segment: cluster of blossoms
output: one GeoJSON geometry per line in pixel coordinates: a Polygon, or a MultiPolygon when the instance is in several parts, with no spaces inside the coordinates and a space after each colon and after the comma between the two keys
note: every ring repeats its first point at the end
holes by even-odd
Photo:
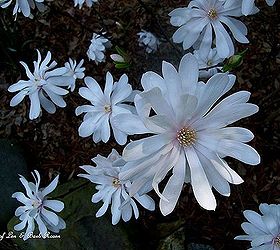
{"type": "Polygon", "coordinates": [[[245,144],[253,139],[253,135],[249,130],[238,127],[226,127],[242,118],[252,115],[258,111],[258,107],[247,102],[251,94],[246,91],[237,92],[224,99],[214,106],[218,99],[232,88],[235,81],[235,76],[224,73],[215,74],[205,83],[198,81],[199,71],[198,63],[194,55],[188,54],[182,58],[178,72],[171,63],[163,62],[162,69],[163,77],[153,72],[144,73],[141,82],[144,92],[135,96],[135,103],[137,114],[121,114],[113,118],[113,123],[121,130],[126,133],[141,134],[145,133],[155,135],[129,143],[124,149],[123,158],[127,162],[120,174],[121,180],[132,180],[130,191],[131,196],[144,186],[152,186],[160,198],[160,207],[162,214],[166,215],[172,212],[175,207],[184,184],[190,182],[195,196],[200,205],[206,209],[212,210],[216,209],[216,201],[211,189],[215,188],[219,193],[226,196],[230,196],[230,187],[228,183],[239,184],[243,182],[240,176],[232,169],[228,165],[223,158],[229,156],[251,165],[256,165],[261,161],[258,153],[251,147],[245,144]],[[166,177],[169,172],[173,172],[162,193],[159,190],[158,184],[166,177]],[[151,108],[156,115],[150,116],[151,108]]]}
{"type": "MultiPolygon", "coordinates": [[[[77,107],[76,111],[76,115],[86,113],[79,129],[79,135],[82,137],[92,136],[95,143],[102,141],[106,143],[109,139],[111,134],[110,129],[111,120],[117,115],[125,113],[132,113],[135,109],[134,107],[125,103],[133,100],[134,93],[130,84],[128,84],[128,78],[126,75],[122,75],[118,82],[114,82],[112,75],[107,71],[106,78],[106,82],[104,91],[103,93],[97,81],[90,77],[85,77],[85,83],[87,87],[83,87],[79,89],[79,94],[84,98],[91,102],[91,105],[85,105],[77,107]]],[[[116,140],[120,145],[124,145],[127,141],[127,134],[123,132],[118,128],[113,125],[112,126],[113,133],[116,140]]]]}
{"type": "MultiPolygon", "coordinates": [[[[17,106],[27,95],[31,101],[29,119],[36,119],[40,115],[41,107],[51,114],[56,111],[56,107],[66,107],[63,97],[70,91],[74,92],[77,79],[84,79],[85,87],[79,88],[79,95],[91,103],[76,107],[76,115],[85,114],[78,130],[80,137],[92,136],[94,142],[108,142],[112,132],[118,145],[126,145],[128,135],[146,135],[141,139],[129,142],[120,156],[114,148],[107,158],[99,155],[92,159],[96,166],[85,165],[80,167],[87,173],[77,175],[89,180],[96,185],[97,192],[92,196],[92,203],[104,202],[95,216],[103,216],[111,204],[112,224],[117,224],[120,220],[127,221],[134,215],[137,220],[139,213],[136,201],[152,212],[155,208],[155,202],[147,193],[154,190],[160,198],[159,209],[164,216],[170,214],[175,208],[185,183],[190,183],[195,197],[200,206],[208,210],[215,210],[217,205],[213,189],[224,196],[230,196],[230,184],[240,184],[244,181],[226,162],[226,157],[230,157],[250,165],[260,164],[260,157],[256,150],[247,144],[255,137],[250,130],[231,124],[258,112],[258,106],[248,102],[250,97],[250,91],[239,91],[221,99],[234,85],[236,77],[229,73],[223,73],[219,64],[234,54],[235,49],[228,28],[235,40],[241,43],[248,43],[246,26],[235,18],[244,15],[255,14],[258,10],[253,0],[192,0],[187,7],[173,10],[170,14],[172,25],[179,27],[173,36],[174,43],[182,43],[185,50],[192,49],[192,53],[187,53],[181,60],[178,70],[168,62],[162,61],[162,75],[150,71],[143,74],[141,81],[143,91],[134,91],[129,83],[128,76],[124,74],[115,82],[111,73],[107,72],[103,90],[95,79],[84,75],[83,59],[79,62],[70,58],[62,67],[57,67],[57,63],[51,60],[51,52],[43,60],[38,50],[38,60],[33,62],[34,66],[33,74],[25,62],[21,62],[29,80],[20,80],[8,88],[9,92],[19,92],[11,99],[10,106],[17,106]],[[166,183],[160,191],[159,184],[164,181],[166,183]]],[[[21,222],[15,226],[15,230],[21,230],[27,227],[24,239],[34,230],[36,222],[42,235],[46,234],[47,230],[57,232],[66,226],[64,221],[48,208],[59,213],[64,207],[63,202],[47,199],[47,195],[54,190],[58,182],[58,176],[45,189],[39,189],[40,175],[36,170],[33,175],[36,183],[29,182],[21,175],[20,180],[26,189],[27,197],[22,193],[16,193],[12,196],[25,205],[15,211],[21,222]]],[[[252,241],[252,249],[280,249],[280,213],[279,205],[260,204],[261,216],[250,210],[243,213],[250,223],[241,224],[247,235],[235,239],[252,241]]],[[[94,33],[87,53],[88,58],[97,64],[106,61],[105,51],[112,46],[105,33],[99,34],[94,33]]],[[[158,37],[142,29],[138,34],[138,43],[149,53],[156,51],[160,44],[158,37]]],[[[22,12],[26,16],[30,16],[30,9],[44,0],[16,0],[16,12],[22,12]]],[[[74,5],[81,8],[85,2],[90,8],[96,0],[74,0],[74,5]]],[[[124,53],[110,55],[115,62],[125,63],[124,53]]],[[[1,7],[7,7],[12,1],[0,1],[1,7]]],[[[276,1],[266,1],[271,5],[276,1]]]]}
{"type": "Polygon", "coordinates": [[[151,53],[157,51],[158,48],[160,44],[159,40],[155,35],[150,32],[148,32],[144,30],[143,30],[137,34],[139,37],[138,41],[140,46],[145,47],[145,49],[147,53],[151,53]]]}
{"type": "Polygon", "coordinates": [[[41,107],[51,114],[55,113],[57,104],[58,107],[65,107],[66,103],[62,96],[66,95],[68,91],[62,87],[68,87],[73,91],[75,87],[75,82],[77,78],[83,78],[85,68],[81,68],[83,61],[82,61],[77,65],[75,60],[70,59],[69,63],[65,63],[65,67],[56,68],[57,63],[54,61],[51,62],[51,52],[48,52],[46,57],[43,61],[39,51],[37,49],[38,55],[38,60],[33,62],[34,66],[34,70],[32,74],[26,63],[20,62],[23,66],[25,68],[26,74],[29,80],[20,80],[8,88],[8,92],[15,92],[19,91],[12,99],[10,102],[10,106],[16,106],[23,100],[25,96],[28,96],[31,102],[29,116],[31,120],[39,117],[41,111],[41,107]]]}
{"type": "Polygon", "coordinates": [[[35,227],[35,222],[37,223],[41,236],[45,238],[49,230],[53,232],[58,233],[60,230],[65,229],[66,225],[63,219],[56,215],[53,211],[57,212],[61,212],[64,208],[64,203],[60,201],[56,200],[49,200],[47,196],[57,187],[59,175],[45,188],[39,188],[41,179],[39,173],[35,170],[32,174],[36,183],[29,182],[22,176],[20,176],[20,180],[26,191],[26,195],[21,192],[17,192],[12,195],[13,198],[15,198],[24,205],[17,208],[15,214],[21,222],[13,227],[16,231],[20,231],[27,226],[27,228],[23,238],[25,240],[29,238],[35,227]]]}
{"type": "Polygon", "coordinates": [[[15,2],[15,5],[13,11],[13,15],[16,15],[17,13],[21,13],[26,17],[32,17],[31,10],[31,9],[35,9],[36,6],[40,11],[43,11],[45,8],[44,3],[43,5],[44,0],[1,0],[0,3],[0,7],[5,8],[6,8],[15,2]]]}
{"type": "Polygon", "coordinates": [[[91,43],[87,52],[88,58],[91,60],[95,61],[96,63],[97,64],[105,61],[105,57],[104,53],[106,49],[111,47],[111,44],[109,40],[102,35],[100,35],[95,33],[94,32],[91,41],[91,43]]]}
{"type": "Polygon", "coordinates": [[[117,224],[121,218],[126,222],[130,220],[133,214],[133,212],[136,219],[139,217],[139,212],[135,200],[141,204],[145,208],[151,211],[155,210],[155,204],[153,199],[145,194],[150,190],[142,190],[141,193],[136,193],[130,197],[127,190],[131,185],[130,181],[120,181],[119,175],[126,162],[122,158],[117,151],[113,149],[110,155],[106,158],[99,155],[91,160],[96,164],[96,167],[91,166],[87,165],[80,167],[88,173],[86,174],[79,174],[78,176],[85,178],[96,184],[96,188],[98,192],[92,196],[92,202],[97,204],[100,200],[104,203],[100,209],[96,212],[96,217],[100,217],[107,211],[109,204],[111,204],[112,222],[113,226],[117,224]]]}
{"type": "MultiPolygon", "coordinates": [[[[242,13],[247,16],[247,15],[254,14],[260,10],[255,6],[255,0],[242,0],[242,13]]],[[[276,1],[277,0],[265,0],[266,2],[269,6],[273,6],[276,1]]]]}
{"type": "MultiPolygon", "coordinates": [[[[236,19],[244,14],[253,14],[257,12],[257,9],[254,4],[254,0],[215,0],[211,1],[207,0],[192,0],[187,7],[175,9],[169,14],[171,18],[170,22],[174,26],[179,27],[173,36],[173,41],[176,43],[183,43],[183,48],[186,50],[192,47],[197,50],[202,51],[203,54],[207,54],[210,50],[212,46],[216,47],[218,56],[222,58],[227,58],[233,55],[235,51],[232,39],[229,34],[226,28],[228,28],[235,40],[241,43],[250,43],[246,37],[247,33],[248,33],[247,28],[242,22],[236,19]],[[214,39],[214,43],[212,38],[212,36],[214,39]]],[[[266,1],[271,5],[276,1],[266,1]]]]}
{"type": "Polygon", "coordinates": [[[239,240],[244,240],[251,241],[252,250],[280,250],[280,205],[270,204],[272,205],[264,204],[259,205],[259,209],[262,214],[261,215],[253,211],[249,210],[244,211],[244,215],[248,222],[241,223],[242,228],[247,235],[238,236],[234,239],[239,240]]]}

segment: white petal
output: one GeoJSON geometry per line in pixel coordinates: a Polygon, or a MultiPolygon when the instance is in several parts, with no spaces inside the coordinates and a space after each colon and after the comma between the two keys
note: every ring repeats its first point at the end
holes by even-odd
{"type": "Polygon", "coordinates": [[[53,192],[56,187],[57,187],[58,183],[59,175],[57,175],[54,179],[47,187],[42,190],[42,195],[45,196],[46,196],[52,192],[53,192]]]}
{"type": "Polygon", "coordinates": [[[216,200],[214,196],[205,173],[198,157],[193,147],[190,147],[185,149],[187,159],[190,167],[191,175],[191,183],[195,197],[199,204],[204,208],[208,210],[215,210],[216,206],[216,200]]]}
{"type": "Polygon", "coordinates": [[[121,217],[121,208],[120,210],[121,202],[121,188],[120,188],[113,194],[112,199],[111,209],[112,215],[112,224],[115,225],[118,223],[121,217]]]}
{"type": "Polygon", "coordinates": [[[29,117],[31,120],[35,119],[40,115],[41,109],[39,97],[39,95],[38,91],[35,91],[35,92],[29,95],[29,96],[31,103],[29,115],[29,117]]]}
{"type": "Polygon", "coordinates": [[[64,203],[60,201],[56,200],[45,200],[43,204],[43,206],[47,207],[51,209],[56,212],[61,212],[64,208],[64,203]]]}
{"type": "Polygon", "coordinates": [[[24,98],[27,94],[28,93],[24,90],[22,90],[13,97],[10,102],[10,106],[13,107],[19,104],[24,98]]]}
{"type": "Polygon", "coordinates": [[[186,164],[186,160],[184,152],[181,152],[181,153],[178,160],[173,169],[173,173],[166,185],[163,192],[163,196],[169,201],[166,201],[162,199],[160,201],[160,209],[163,215],[165,216],[171,213],[174,209],[176,205],[183,187],[184,182],[185,178],[186,164]]]}
{"type": "Polygon", "coordinates": [[[236,141],[224,139],[222,141],[221,139],[218,149],[218,151],[224,155],[230,156],[243,162],[250,165],[258,165],[260,162],[260,157],[256,150],[254,149],[250,146],[246,144],[236,141]]]}
{"type": "Polygon", "coordinates": [[[59,219],[57,215],[53,212],[49,211],[44,208],[42,208],[41,212],[43,216],[45,216],[53,225],[57,225],[59,223],[59,219]]]}
{"type": "Polygon", "coordinates": [[[150,71],[143,74],[141,79],[141,83],[144,90],[144,91],[148,91],[155,87],[159,87],[163,94],[166,93],[166,87],[164,81],[164,79],[159,75],[158,74],[151,71],[150,71]]]}
{"type": "Polygon", "coordinates": [[[150,132],[146,127],[142,121],[139,116],[132,114],[120,114],[111,118],[111,122],[112,126],[130,135],[139,134],[150,133],[150,132]]]}
{"type": "Polygon", "coordinates": [[[182,88],[184,91],[184,93],[193,94],[195,93],[196,86],[198,81],[198,76],[199,72],[197,59],[191,54],[189,53],[182,58],[179,67],[179,73],[181,78],[182,84],[182,88]]]}

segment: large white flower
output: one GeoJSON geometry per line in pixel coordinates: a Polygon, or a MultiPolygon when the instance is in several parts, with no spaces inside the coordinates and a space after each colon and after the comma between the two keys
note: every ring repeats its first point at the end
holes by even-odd
{"type": "Polygon", "coordinates": [[[97,64],[105,61],[105,53],[104,55],[106,48],[112,47],[111,46],[111,44],[109,40],[103,36],[95,33],[93,33],[93,36],[91,40],[91,43],[87,52],[89,59],[95,61],[97,64]]]}
{"type": "Polygon", "coordinates": [[[246,240],[251,241],[251,248],[248,250],[280,250],[280,205],[270,204],[272,205],[264,204],[260,204],[259,209],[262,214],[261,215],[253,211],[249,210],[244,211],[244,215],[248,222],[244,222],[241,226],[244,231],[247,235],[243,235],[235,237],[236,240],[246,240]]]}
{"type": "Polygon", "coordinates": [[[69,58],[69,62],[66,62],[64,67],[68,69],[68,72],[64,75],[69,76],[73,77],[72,78],[72,82],[69,84],[68,88],[70,88],[72,92],[74,91],[75,87],[76,79],[83,79],[85,75],[84,73],[85,69],[86,68],[82,67],[84,62],[83,58],[78,64],[77,64],[76,60],[71,60],[73,59],[69,58]]]}
{"type": "MultiPolygon", "coordinates": [[[[247,15],[254,14],[260,10],[255,6],[255,0],[242,0],[242,13],[247,16],[247,15]]],[[[269,6],[273,6],[276,0],[266,0],[266,2],[269,6]]]]}
{"type": "MultiPolygon", "coordinates": [[[[131,95],[133,95],[132,87],[128,82],[128,78],[125,74],[121,76],[118,82],[114,82],[112,75],[108,72],[106,75],[106,82],[104,92],[101,89],[96,80],[90,77],[86,77],[84,81],[87,87],[83,87],[79,89],[79,94],[84,98],[91,102],[91,105],[85,105],[77,107],[76,111],[76,115],[86,113],[79,129],[79,135],[82,137],[87,137],[93,134],[93,141],[97,143],[98,141],[108,142],[111,133],[110,128],[111,119],[115,116],[122,113],[130,113],[134,111],[134,107],[124,103],[130,100],[131,95]]],[[[124,145],[127,140],[127,135],[111,124],[114,136],[116,140],[120,145],[124,145]]]]}
{"type": "Polygon", "coordinates": [[[232,169],[228,165],[223,158],[229,156],[251,165],[257,165],[260,161],[260,157],[254,149],[245,143],[251,141],[254,136],[249,130],[239,127],[226,127],[240,119],[256,113],[259,109],[256,105],[247,103],[251,94],[246,91],[237,92],[224,99],[214,106],[221,96],[230,90],[235,81],[235,76],[219,73],[211,77],[206,84],[198,81],[199,70],[196,58],[192,54],[187,54],[181,60],[178,73],[171,63],[163,62],[162,67],[163,77],[153,72],[146,72],[142,78],[143,93],[135,96],[135,104],[138,115],[121,114],[115,117],[118,121],[119,126],[125,133],[144,133],[155,134],[149,137],[129,143],[124,150],[123,159],[127,162],[120,175],[121,180],[132,180],[130,194],[134,194],[142,186],[151,185],[160,197],[160,209],[165,216],[173,211],[185,182],[190,182],[195,196],[200,205],[205,209],[212,210],[216,209],[216,201],[212,191],[212,187],[225,196],[230,196],[230,188],[229,183],[238,184],[243,182],[242,178],[232,169]],[[169,172],[173,172],[161,194],[158,185],[166,176],[169,172]],[[141,119],[144,125],[140,126],[139,119],[141,119]]]}
{"type": "Polygon", "coordinates": [[[10,0],[1,0],[0,2],[0,6],[3,8],[5,8],[9,6],[12,2],[15,2],[15,5],[13,11],[13,15],[15,15],[22,12],[25,17],[31,17],[31,9],[34,9],[36,5],[39,10],[43,10],[44,9],[44,5],[43,4],[44,0],[14,0],[16,1],[10,0]]]}
{"type": "Polygon", "coordinates": [[[234,18],[242,15],[241,10],[241,0],[222,0],[224,1],[216,0],[194,0],[189,3],[188,8],[181,8],[173,10],[169,15],[171,16],[171,24],[175,26],[181,26],[173,35],[174,42],[179,43],[183,43],[183,49],[188,49],[193,45],[195,49],[204,50],[208,53],[212,45],[212,36],[214,35],[216,45],[218,54],[221,58],[226,58],[232,56],[234,53],[234,46],[232,40],[223,24],[227,26],[236,40],[241,43],[249,43],[248,39],[246,38],[247,32],[246,26],[240,21],[234,18]]]}
{"type": "Polygon", "coordinates": [[[203,54],[203,51],[199,51],[195,50],[193,53],[197,60],[198,60],[199,70],[199,77],[202,78],[209,78],[220,71],[219,70],[223,69],[217,65],[225,60],[223,59],[218,56],[216,48],[209,50],[209,53],[203,54]]]}
{"type": "Polygon", "coordinates": [[[74,0],[74,7],[78,6],[79,5],[80,10],[85,2],[88,7],[92,7],[93,3],[97,3],[99,1],[97,0],[74,0]]]}
{"type": "Polygon", "coordinates": [[[99,155],[91,160],[96,164],[96,167],[88,165],[80,166],[89,174],[80,174],[77,176],[83,177],[89,180],[93,183],[98,184],[95,188],[99,191],[92,196],[92,202],[97,203],[101,201],[104,203],[101,207],[96,214],[96,217],[99,217],[105,214],[105,213],[111,203],[112,223],[113,225],[117,224],[121,218],[126,222],[130,220],[133,213],[136,219],[139,217],[139,212],[135,200],[137,201],[145,208],[152,211],[155,209],[155,204],[152,198],[144,193],[139,194],[137,193],[132,197],[128,196],[127,188],[132,184],[128,181],[123,182],[119,180],[119,174],[121,170],[125,163],[120,156],[117,151],[113,149],[110,155],[106,158],[99,155]]]}
{"type": "Polygon", "coordinates": [[[30,80],[20,80],[16,83],[10,86],[8,89],[9,92],[15,92],[20,91],[12,99],[10,102],[10,106],[16,106],[23,100],[25,96],[29,96],[31,103],[29,115],[30,120],[35,119],[40,115],[41,105],[47,112],[53,114],[56,110],[55,104],[60,107],[64,107],[67,105],[61,96],[68,94],[68,91],[60,87],[63,86],[68,86],[69,82],[72,82],[73,76],[65,76],[65,73],[68,72],[68,69],[64,67],[59,68],[55,68],[57,64],[55,61],[51,62],[51,54],[52,53],[48,52],[46,57],[42,62],[41,54],[37,49],[38,55],[38,60],[33,62],[34,66],[34,71],[32,74],[26,63],[20,62],[25,69],[27,76],[30,80]],[[50,100],[46,97],[47,95],[50,99],[50,100]]]}
{"type": "Polygon", "coordinates": [[[17,231],[22,231],[27,225],[27,228],[23,238],[25,240],[29,238],[30,234],[34,231],[35,227],[34,220],[38,225],[39,231],[42,237],[45,238],[48,231],[49,230],[53,232],[58,233],[61,229],[65,229],[66,225],[63,219],[58,216],[50,210],[57,212],[61,212],[64,208],[64,203],[60,201],[56,200],[50,200],[46,197],[57,187],[59,175],[45,188],[39,188],[40,184],[40,174],[35,170],[32,174],[36,183],[29,182],[22,176],[20,176],[20,180],[24,187],[26,191],[26,195],[21,192],[17,192],[12,195],[13,198],[15,198],[24,205],[17,208],[14,214],[22,221],[13,227],[17,231]]]}
{"type": "Polygon", "coordinates": [[[147,53],[151,53],[157,51],[158,48],[160,44],[159,40],[155,35],[150,32],[148,32],[144,30],[140,31],[142,32],[137,33],[137,34],[139,37],[138,41],[140,46],[145,47],[145,49],[147,53]]]}

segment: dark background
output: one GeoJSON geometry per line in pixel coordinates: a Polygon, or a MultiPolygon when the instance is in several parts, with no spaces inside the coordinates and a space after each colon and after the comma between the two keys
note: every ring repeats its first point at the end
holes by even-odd
{"type": "MultiPolygon", "coordinates": [[[[106,144],[102,143],[94,144],[91,138],[80,138],[77,131],[82,118],[74,116],[75,107],[86,103],[78,94],[78,88],[66,97],[67,107],[63,109],[59,108],[55,114],[51,115],[43,111],[43,116],[34,121],[28,121],[29,104],[28,98],[14,108],[9,107],[9,102],[13,95],[7,92],[7,87],[20,79],[26,79],[25,73],[18,61],[22,60],[31,66],[37,55],[35,49],[39,49],[44,57],[49,49],[52,53],[53,57],[61,67],[71,57],[78,60],[85,58],[86,75],[94,77],[103,87],[105,75],[108,70],[117,78],[124,73],[128,74],[131,83],[135,89],[140,88],[140,76],[147,70],[160,71],[162,59],[177,64],[182,55],[181,45],[174,45],[166,39],[171,38],[176,28],[171,26],[169,22],[168,13],[175,8],[187,5],[188,1],[178,1],[166,0],[160,1],[114,0],[102,0],[92,8],[85,7],[81,10],[73,7],[73,0],[48,1],[49,9],[42,14],[35,10],[33,20],[19,14],[15,22],[12,13],[12,6],[0,12],[0,138],[7,138],[17,140],[24,148],[30,170],[38,169],[44,177],[45,184],[52,179],[54,174],[60,173],[62,183],[74,178],[80,172],[79,165],[90,164],[90,159],[98,154],[107,155],[114,146],[121,153],[122,149],[112,140],[106,144]],[[113,44],[121,47],[130,55],[132,65],[130,69],[116,70],[109,56],[115,49],[108,50],[106,63],[96,64],[88,59],[86,54],[93,32],[98,33],[105,30],[113,44]],[[144,49],[138,46],[137,34],[142,28],[155,34],[163,41],[159,51],[152,55],[145,54],[144,49]]],[[[241,212],[248,208],[257,211],[260,203],[280,203],[280,177],[279,173],[280,157],[280,133],[279,129],[280,113],[280,78],[279,74],[280,58],[279,50],[280,44],[279,1],[272,7],[268,7],[264,1],[257,1],[261,11],[253,16],[241,18],[248,27],[250,44],[246,45],[236,44],[237,51],[248,50],[241,67],[235,69],[233,73],[237,75],[237,81],[232,91],[247,90],[252,93],[251,102],[259,105],[261,111],[248,119],[244,119],[237,125],[249,128],[256,135],[251,145],[257,149],[262,158],[261,164],[254,167],[229,159],[230,166],[240,174],[245,182],[238,186],[232,186],[232,194],[228,199],[215,193],[218,203],[217,209],[214,213],[202,209],[195,200],[189,185],[186,186],[173,213],[166,217],[162,216],[157,208],[156,212],[141,211],[141,215],[137,223],[145,233],[148,247],[154,249],[156,242],[154,236],[160,223],[182,222],[185,226],[187,242],[207,243],[218,249],[249,249],[249,243],[232,240],[237,235],[243,234],[240,224],[245,220],[241,212]]],[[[77,86],[83,86],[82,81],[77,81],[77,86]]]]}

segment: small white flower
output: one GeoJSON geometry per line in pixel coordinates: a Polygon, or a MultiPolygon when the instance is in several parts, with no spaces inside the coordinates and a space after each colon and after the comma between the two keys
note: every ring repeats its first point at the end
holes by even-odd
{"type": "Polygon", "coordinates": [[[203,55],[200,51],[195,50],[193,53],[196,58],[198,62],[199,68],[199,77],[202,78],[209,78],[215,74],[219,72],[217,71],[223,69],[220,67],[213,67],[224,61],[224,59],[218,56],[216,48],[213,48],[215,49],[211,49],[206,55],[203,55]],[[211,69],[206,69],[206,68],[210,68],[211,69]]]}
{"type": "Polygon", "coordinates": [[[111,44],[109,40],[103,36],[95,33],[93,33],[93,36],[91,40],[91,43],[87,52],[89,59],[95,61],[97,64],[105,61],[105,57],[104,53],[106,49],[107,48],[111,47],[111,44]]]}
{"type": "Polygon", "coordinates": [[[264,204],[260,204],[259,209],[262,214],[261,215],[251,210],[244,211],[244,215],[248,222],[244,222],[241,226],[244,231],[247,235],[243,235],[235,237],[236,240],[244,240],[251,241],[251,246],[250,250],[280,250],[280,205],[270,204],[272,205],[264,204]]]}
{"type": "MultiPolygon", "coordinates": [[[[242,0],[242,13],[246,16],[248,15],[257,13],[259,10],[255,5],[255,0],[242,0]]],[[[266,2],[269,6],[273,6],[276,0],[266,0],[266,2]]]]}
{"type": "Polygon", "coordinates": [[[158,47],[159,47],[160,43],[158,39],[155,35],[150,32],[148,32],[144,30],[140,31],[142,32],[137,33],[137,34],[139,37],[138,41],[140,46],[145,47],[147,53],[151,53],[157,51],[158,47]]]}
{"type": "Polygon", "coordinates": [[[23,240],[27,240],[30,234],[34,231],[35,227],[34,220],[38,225],[39,231],[42,237],[45,237],[48,231],[49,230],[53,232],[58,233],[61,229],[65,229],[66,227],[64,220],[48,209],[50,209],[56,212],[61,212],[64,208],[64,203],[60,201],[56,200],[50,200],[46,197],[57,187],[59,175],[45,188],[39,188],[40,184],[40,177],[39,173],[35,170],[32,174],[36,183],[29,182],[22,176],[20,176],[20,180],[24,187],[26,191],[26,195],[21,192],[17,192],[12,195],[13,198],[15,198],[24,205],[17,208],[14,214],[22,221],[13,227],[16,231],[20,231],[27,227],[23,240]]]}
{"type": "Polygon", "coordinates": [[[34,71],[32,74],[26,63],[20,62],[24,67],[29,80],[20,80],[16,83],[10,86],[8,89],[9,92],[15,92],[20,91],[12,99],[9,104],[13,107],[19,104],[23,100],[25,96],[29,96],[31,103],[29,115],[30,120],[35,119],[40,115],[41,109],[41,105],[49,113],[53,114],[56,110],[55,104],[60,107],[64,107],[67,105],[61,96],[68,94],[68,91],[60,87],[63,86],[67,86],[71,82],[73,77],[63,75],[69,70],[64,67],[59,68],[55,68],[57,64],[55,61],[51,62],[51,54],[52,53],[48,52],[46,57],[42,62],[41,54],[37,49],[38,55],[38,60],[33,62],[34,64],[34,71]],[[47,95],[50,99],[50,100],[46,97],[47,95]]]}
{"type": "Polygon", "coordinates": [[[208,53],[212,46],[212,35],[215,39],[218,55],[222,58],[227,58],[234,54],[234,46],[232,40],[224,26],[225,24],[227,26],[236,40],[241,43],[249,43],[248,39],[246,38],[247,32],[246,26],[240,21],[234,18],[242,15],[241,10],[241,0],[234,0],[236,1],[228,0],[224,1],[216,0],[194,0],[189,3],[188,8],[181,8],[173,10],[169,15],[171,16],[171,24],[175,26],[179,26],[179,28],[173,35],[173,41],[176,43],[183,43],[183,48],[186,50],[193,46],[196,49],[206,51],[203,53],[208,53]]]}
{"type": "MultiPolygon", "coordinates": [[[[13,15],[15,15],[22,12],[25,17],[31,17],[31,9],[35,9],[35,5],[40,11],[44,9],[44,5],[43,4],[44,0],[15,0],[15,6],[13,10],[13,15]]],[[[0,1],[0,6],[3,8],[5,8],[9,6],[13,1],[13,0],[4,0],[0,1]]]]}
{"type": "Polygon", "coordinates": [[[114,62],[123,63],[125,62],[125,59],[123,58],[124,57],[118,54],[113,54],[111,55],[110,56],[110,57],[114,62]]]}
{"type": "Polygon", "coordinates": [[[68,69],[68,72],[64,75],[68,76],[72,76],[73,78],[71,82],[68,87],[69,88],[70,88],[72,92],[74,91],[75,87],[76,79],[83,79],[85,75],[84,73],[85,69],[85,68],[81,66],[83,66],[84,60],[81,60],[78,65],[76,61],[77,60],[71,60],[73,59],[69,58],[69,62],[66,62],[64,67],[68,69]]]}
{"type": "Polygon", "coordinates": [[[122,113],[130,113],[134,111],[134,107],[126,104],[123,102],[132,101],[128,99],[133,95],[132,87],[128,82],[128,78],[126,74],[122,75],[119,81],[114,83],[112,75],[108,72],[106,75],[106,82],[104,92],[101,89],[96,80],[90,77],[86,77],[84,81],[87,87],[83,87],[79,89],[79,94],[84,98],[90,101],[92,105],[84,105],[76,108],[76,115],[86,113],[79,129],[79,135],[82,137],[87,137],[93,134],[93,141],[97,143],[98,141],[108,142],[111,133],[110,128],[110,124],[111,124],[115,139],[120,145],[124,145],[127,140],[127,135],[118,129],[111,123],[111,119],[115,116],[122,113]]]}
{"type": "Polygon", "coordinates": [[[136,95],[134,101],[138,116],[131,114],[121,114],[115,117],[118,121],[119,128],[124,132],[133,131],[140,134],[145,133],[151,136],[131,142],[126,146],[123,152],[123,159],[127,162],[120,174],[120,179],[133,181],[129,191],[131,196],[143,186],[151,185],[160,197],[160,208],[163,215],[167,215],[173,211],[178,200],[184,184],[190,182],[196,199],[203,208],[210,210],[216,210],[216,200],[211,188],[215,189],[224,196],[230,196],[230,184],[239,184],[243,182],[242,178],[228,165],[224,158],[228,156],[250,165],[257,165],[260,161],[260,157],[254,148],[246,144],[253,139],[254,135],[247,129],[239,127],[226,127],[231,124],[258,111],[258,106],[248,103],[250,92],[242,91],[232,94],[215,105],[222,96],[231,89],[235,81],[235,76],[223,73],[219,73],[211,77],[206,84],[198,80],[199,72],[197,59],[191,54],[187,54],[182,58],[178,72],[171,63],[163,62],[162,67],[163,77],[153,72],[148,72],[143,75],[141,82],[144,89],[143,93],[136,95]],[[164,188],[162,194],[159,190],[159,183],[167,176],[170,171],[172,174],[164,188]],[[139,118],[143,123],[142,127],[139,126],[139,118]]]}
{"type": "Polygon", "coordinates": [[[78,4],[79,6],[79,8],[80,10],[85,2],[88,7],[92,7],[93,3],[97,3],[99,1],[97,0],[74,0],[74,6],[75,8],[78,4]]]}
{"type": "Polygon", "coordinates": [[[103,216],[111,203],[112,223],[114,226],[119,222],[121,218],[126,222],[130,220],[133,214],[133,212],[136,219],[139,217],[139,211],[137,206],[135,200],[139,202],[143,207],[151,211],[155,210],[155,204],[152,198],[145,194],[145,192],[140,194],[138,193],[131,197],[128,195],[127,190],[131,183],[129,181],[123,182],[119,180],[119,174],[125,163],[120,156],[117,151],[113,149],[110,155],[106,158],[99,155],[91,160],[96,164],[96,167],[88,165],[81,166],[81,168],[89,174],[80,174],[77,176],[83,177],[89,180],[93,183],[98,184],[95,188],[99,191],[92,196],[92,202],[97,203],[101,201],[104,203],[101,207],[96,214],[96,218],[97,217],[103,216]]]}

